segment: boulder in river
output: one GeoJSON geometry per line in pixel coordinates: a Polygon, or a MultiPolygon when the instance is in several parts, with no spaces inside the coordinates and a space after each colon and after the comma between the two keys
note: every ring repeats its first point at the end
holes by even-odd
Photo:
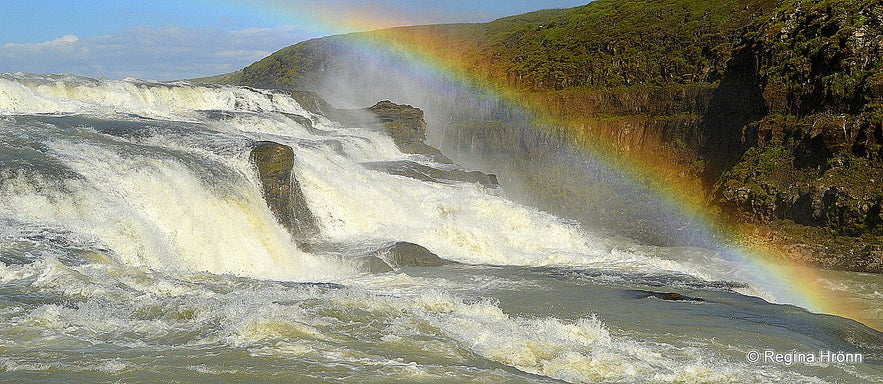
{"type": "Polygon", "coordinates": [[[298,182],[292,175],[295,157],[292,148],[286,145],[268,141],[256,142],[250,153],[250,159],[257,169],[264,199],[270,209],[282,225],[291,232],[300,243],[317,232],[316,221],[305,200],[298,182]]]}
{"type": "Polygon", "coordinates": [[[433,253],[423,246],[413,243],[400,241],[376,251],[377,256],[384,260],[388,264],[395,268],[412,267],[439,266],[445,264],[446,261],[433,253]]]}

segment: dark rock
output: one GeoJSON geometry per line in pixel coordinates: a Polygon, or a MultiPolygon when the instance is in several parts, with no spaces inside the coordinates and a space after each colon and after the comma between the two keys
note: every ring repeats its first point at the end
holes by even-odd
{"type": "Polygon", "coordinates": [[[650,298],[651,297],[663,300],[670,301],[681,301],[700,302],[704,302],[705,300],[701,298],[693,297],[686,296],[678,293],[672,292],[658,292],[643,290],[630,290],[626,292],[628,292],[633,298],[638,299],[650,298]]]}
{"type": "Polygon", "coordinates": [[[313,126],[313,121],[309,118],[301,115],[295,114],[285,113],[286,117],[287,116],[302,126],[310,133],[314,135],[321,135],[325,133],[318,129],[313,126]]]}
{"type": "Polygon", "coordinates": [[[386,273],[395,271],[392,267],[379,257],[375,256],[365,256],[357,259],[357,268],[364,270],[370,273],[386,273]]]}
{"type": "MultiPolygon", "coordinates": [[[[454,163],[439,150],[425,143],[427,126],[422,110],[409,105],[400,105],[387,100],[381,101],[370,107],[359,109],[336,109],[324,100],[318,93],[310,91],[286,91],[303,107],[310,112],[323,115],[332,120],[348,126],[379,129],[389,134],[402,152],[413,154],[421,154],[441,163],[454,163]]],[[[322,134],[313,128],[311,120],[294,114],[293,118],[308,129],[313,134],[322,134]]]]}
{"type": "Polygon", "coordinates": [[[294,164],[294,153],[291,147],[273,142],[264,141],[256,143],[250,154],[250,159],[255,165],[257,169],[262,188],[263,196],[268,206],[279,221],[299,242],[317,233],[317,225],[315,219],[307,206],[298,182],[292,176],[292,171],[294,164]]]}
{"type": "Polygon", "coordinates": [[[361,243],[357,244],[338,243],[332,242],[315,241],[304,243],[300,249],[316,254],[321,254],[346,260],[351,260],[353,265],[358,269],[372,273],[384,273],[391,272],[397,269],[409,267],[422,267],[437,266],[450,263],[439,257],[424,247],[410,242],[399,242],[380,244],[361,243]]]}
{"type": "Polygon", "coordinates": [[[230,119],[236,116],[233,112],[221,110],[205,110],[201,112],[204,116],[204,117],[210,120],[219,121],[230,119]]]}
{"type": "MultiPolygon", "coordinates": [[[[755,90],[753,100],[763,102],[762,113],[752,129],[748,126],[733,132],[722,143],[747,148],[730,168],[721,173],[715,197],[719,205],[741,220],[793,230],[788,237],[803,237],[804,232],[812,232],[811,242],[800,246],[801,249],[816,249],[819,243],[839,244],[832,255],[814,251],[816,261],[823,264],[852,265],[852,255],[864,254],[861,236],[881,236],[883,232],[876,207],[883,199],[883,159],[880,155],[883,142],[879,88],[881,63],[877,59],[883,49],[883,28],[872,20],[883,16],[883,7],[861,2],[835,4],[785,3],[756,23],[750,25],[723,79],[722,84],[740,81],[755,90]],[[806,227],[774,223],[783,219],[806,227]],[[785,29],[774,21],[786,21],[785,29]]],[[[707,131],[712,138],[720,133],[719,126],[707,131]]]]}
{"type": "Polygon", "coordinates": [[[388,100],[385,100],[365,109],[370,112],[386,127],[389,134],[402,151],[408,153],[413,153],[426,140],[426,124],[423,111],[408,105],[395,104],[388,100]]]}
{"type": "Polygon", "coordinates": [[[408,105],[402,105],[393,103],[388,100],[385,100],[365,109],[377,118],[402,152],[416,154],[422,154],[432,158],[436,161],[446,163],[453,163],[445,156],[436,148],[425,144],[426,136],[426,123],[422,110],[408,105]]]}
{"type": "Polygon", "coordinates": [[[488,174],[478,171],[466,171],[462,169],[452,167],[448,169],[437,168],[406,160],[399,161],[390,161],[362,163],[366,168],[376,170],[395,175],[403,176],[425,181],[441,183],[456,181],[475,183],[489,187],[500,187],[496,175],[492,174],[488,174]]]}
{"type": "Polygon", "coordinates": [[[338,154],[343,155],[341,156],[346,156],[346,152],[344,149],[343,143],[339,140],[329,139],[331,140],[324,140],[323,143],[326,146],[332,149],[338,154]]]}
{"type": "MultiPolygon", "coordinates": [[[[284,281],[280,281],[276,283],[286,287],[297,288],[302,287],[306,287],[324,289],[332,289],[336,290],[348,288],[344,285],[336,283],[324,282],[304,282],[284,281]]],[[[294,304],[293,302],[284,302],[289,305],[294,304]]],[[[284,303],[281,301],[273,301],[276,303],[284,303]]]]}
{"type": "Polygon", "coordinates": [[[394,268],[413,267],[439,266],[448,263],[424,247],[410,242],[397,242],[375,252],[376,255],[394,268]]]}

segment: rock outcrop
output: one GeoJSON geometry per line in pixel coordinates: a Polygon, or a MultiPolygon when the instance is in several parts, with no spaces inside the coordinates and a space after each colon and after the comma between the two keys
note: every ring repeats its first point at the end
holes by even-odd
{"type": "Polygon", "coordinates": [[[262,188],[263,196],[268,206],[279,221],[299,242],[303,242],[317,233],[316,221],[305,201],[299,184],[292,174],[295,158],[293,150],[290,146],[268,141],[256,142],[250,153],[250,159],[257,169],[262,188]]]}
{"type": "Polygon", "coordinates": [[[424,113],[421,109],[408,105],[397,104],[387,100],[383,100],[369,107],[358,110],[333,110],[328,116],[334,120],[347,124],[364,127],[374,127],[387,133],[402,152],[407,153],[424,155],[442,163],[453,163],[440,150],[425,143],[427,123],[424,118],[424,113]]]}
{"type": "Polygon", "coordinates": [[[426,124],[423,111],[409,105],[402,105],[393,103],[388,100],[383,100],[370,107],[366,108],[367,111],[372,113],[383,125],[398,147],[405,153],[427,153],[438,150],[425,144],[426,136],[426,124]]]}
{"type": "Polygon", "coordinates": [[[636,299],[654,298],[667,301],[677,301],[700,302],[706,301],[702,298],[686,296],[675,292],[660,292],[644,290],[630,290],[625,292],[636,299]]]}
{"type": "Polygon", "coordinates": [[[423,246],[413,243],[402,241],[372,244],[361,243],[357,245],[343,243],[325,242],[318,241],[309,245],[309,251],[315,253],[348,260],[354,267],[360,270],[372,273],[383,273],[392,272],[399,269],[413,267],[432,267],[451,263],[441,258],[423,246]]]}
{"type": "MultiPolygon", "coordinates": [[[[732,60],[724,81],[739,82],[752,90],[764,113],[735,128],[722,140],[732,148],[743,148],[730,167],[724,167],[714,185],[715,204],[742,221],[767,226],[762,237],[792,251],[793,257],[807,259],[830,268],[883,272],[883,213],[883,63],[878,58],[883,56],[883,5],[872,2],[822,2],[790,1],[751,26],[735,56],[745,58],[740,61],[732,60]]],[[[708,135],[713,137],[728,130],[709,130],[708,135]]]]}
{"type": "Polygon", "coordinates": [[[375,274],[393,272],[394,268],[392,267],[381,258],[373,255],[360,257],[356,261],[356,268],[360,270],[375,274]]]}
{"type": "MultiPolygon", "coordinates": [[[[422,154],[440,163],[453,163],[440,150],[425,143],[427,124],[424,118],[424,113],[421,109],[408,105],[397,104],[387,100],[380,101],[369,107],[358,109],[337,109],[327,102],[315,91],[290,90],[286,92],[309,112],[325,116],[331,120],[350,126],[377,129],[387,133],[402,152],[413,154],[422,154]]],[[[300,123],[310,130],[312,122],[308,120],[300,123]]]]}
{"type": "Polygon", "coordinates": [[[445,168],[432,167],[411,161],[403,160],[398,161],[391,161],[362,163],[366,168],[376,170],[395,175],[403,176],[425,181],[440,183],[461,182],[474,183],[493,188],[499,187],[499,183],[496,176],[497,175],[484,173],[479,171],[467,171],[458,166],[453,165],[449,165],[445,168]]]}

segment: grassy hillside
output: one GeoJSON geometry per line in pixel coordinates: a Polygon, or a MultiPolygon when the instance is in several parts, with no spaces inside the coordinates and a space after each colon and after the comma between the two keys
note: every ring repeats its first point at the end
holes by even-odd
{"type": "Polygon", "coordinates": [[[775,3],[770,0],[735,1],[729,0],[711,2],[678,0],[646,1],[599,0],[581,7],[561,10],[547,10],[509,17],[482,24],[457,24],[409,27],[311,40],[284,49],[244,69],[241,81],[252,85],[269,84],[280,87],[299,87],[310,82],[312,73],[332,64],[337,45],[341,40],[373,38],[421,47],[453,67],[496,84],[503,84],[530,90],[559,90],[578,87],[595,87],[606,88],[644,84],[661,86],[699,82],[712,82],[720,79],[739,30],[775,3]]]}

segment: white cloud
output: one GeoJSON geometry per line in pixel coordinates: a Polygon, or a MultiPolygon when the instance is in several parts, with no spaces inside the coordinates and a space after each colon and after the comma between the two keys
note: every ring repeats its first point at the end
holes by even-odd
{"type": "Polygon", "coordinates": [[[272,28],[250,28],[232,31],[191,29],[172,26],[162,27],[137,27],[121,31],[112,35],[81,38],[74,35],[66,35],[46,42],[30,44],[7,44],[0,46],[0,72],[67,73],[96,77],[120,78],[131,77],[146,79],[166,80],[199,77],[235,71],[280,49],[304,39],[307,35],[292,25],[272,28]]]}
{"type": "Polygon", "coordinates": [[[79,41],[79,37],[75,35],[65,35],[61,37],[50,41],[45,44],[56,44],[73,43],[79,41]]]}
{"type": "Polygon", "coordinates": [[[51,40],[45,42],[30,44],[25,44],[7,43],[1,46],[0,45],[0,50],[17,48],[21,50],[33,49],[50,46],[55,46],[72,43],[79,41],[79,37],[75,35],[64,35],[64,36],[51,40]]]}

